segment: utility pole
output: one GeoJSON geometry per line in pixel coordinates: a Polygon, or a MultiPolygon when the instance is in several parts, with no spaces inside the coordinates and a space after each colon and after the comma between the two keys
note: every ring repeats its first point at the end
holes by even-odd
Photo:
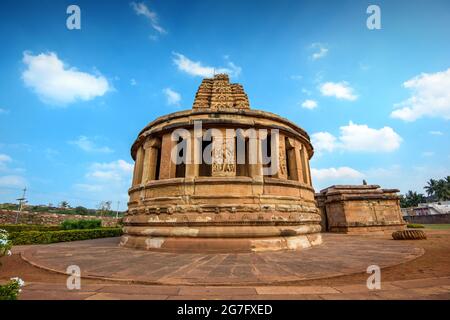
{"type": "Polygon", "coordinates": [[[117,201],[117,208],[116,215],[116,219],[118,219],[119,209],[120,201],[117,201]]]}
{"type": "Polygon", "coordinates": [[[19,215],[21,212],[23,208],[23,204],[27,203],[26,202],[26,196],[25,198],[26,192],[26,186],[23,190],[23,194],[21,198],[16,199],[18,202],[19,200],[19,209],[16,215],[15,224],[17,224],[18,223],[19,215]]]}

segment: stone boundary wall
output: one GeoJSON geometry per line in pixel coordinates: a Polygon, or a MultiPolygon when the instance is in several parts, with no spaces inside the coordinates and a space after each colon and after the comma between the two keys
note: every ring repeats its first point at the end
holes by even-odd
{"type": "MultiPolygon", "coordinates": [[[[22,211],[19,215],[18,224],[28,224],[51,225],[58,225],[65,220],[69,219],[82,220],[98,219],[102,220],[102,227],[111,227],[116,226],[118,222],[121,222],[121,218],[117,219],[113,217],[108,217],[90,216],[82,215],[60,214],[50,213],[32,212],[22,211]]],[[[0,210],[0,224],[15,224],[16,218],[18,211],[6,210],[0,210]]]]}
{"type": "Polygon", "coordinates": [[[412,216],[403,216],[404,220],[408,223],[427,224],[449,224],[450,222],[450,214],[437,214],[435,215],[412,216]]]}

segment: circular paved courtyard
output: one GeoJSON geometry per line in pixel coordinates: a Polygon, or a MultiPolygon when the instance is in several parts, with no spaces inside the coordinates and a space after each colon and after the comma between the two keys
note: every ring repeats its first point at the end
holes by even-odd
{"type": "Polygon", "coordinates": [[[165,253],[130,249],[118,247],[119,238],[113,238],[47,245],[32,246],[22,252],[22,258],[35,266],[64,274],[68,265],[79,265],[83,277],[87,278],[106,279],[147,284],[199,285],[253,285],[294,283],[298,281],[326,278],[364,272],[369,265],[377,265],[382,268],[393,266],[415,259],[423,254],[424,250],[409,242],[395,241],[383,237],[334,234],[323,234],[323,245],[299,251],[289,251],[258,253],[228,253],[212,254],[190,253],[165,253]]]}

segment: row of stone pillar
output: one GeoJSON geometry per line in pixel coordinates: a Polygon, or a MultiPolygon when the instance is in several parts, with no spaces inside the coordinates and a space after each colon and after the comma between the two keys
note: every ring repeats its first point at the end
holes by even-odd
{"type": "MultiPolygon", "coordinates": [[[[245,146],[246,150],[245,160],[246,172],[249,177],[256,178],[267,176],[298,181],[312,186],[307,149],[298,140],[287,137],[280,133],[272,145],[272,157],[271,165],[276,167],[274,171],[269,170],[269,166],[263,164],[262,141],[259,137],[249,137],[245,146]],[[251,153],[247,150],[257,150],[251,153]]],[[[172,153],[176,148],[178,141],[174,141],[170,133],[158,138],[150,138],[137,149],[133,180],[133,186],[144,184],[150,181],[176,178],[176,164],[172,159],[172,153]]],[[[212,153],[211,176],[236,176],[237,168],[235,151],[236,147],[234,137],[230,138],[225,136],[217,137],[212,136],[212,153]]],[[[185,177],[190,178],[198,177],[202,153],[201,136],[189,135],[190,142],[186,144],[188,152],[188,160],[185,165],[185,177]]]]}

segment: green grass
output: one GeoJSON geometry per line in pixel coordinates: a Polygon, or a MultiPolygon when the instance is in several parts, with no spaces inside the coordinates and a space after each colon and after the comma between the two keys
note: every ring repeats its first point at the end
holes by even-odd
{"type": "Polygon", "coordinates": [[[424,225],[426,229],[443,230],[450,229],[450,224],[424,224],[424,225]]]}
{"type": "Polygon", "coordinates": [[[407,228],[424,228],[424,225],[420,224],[407,224],[407,228]]]}

